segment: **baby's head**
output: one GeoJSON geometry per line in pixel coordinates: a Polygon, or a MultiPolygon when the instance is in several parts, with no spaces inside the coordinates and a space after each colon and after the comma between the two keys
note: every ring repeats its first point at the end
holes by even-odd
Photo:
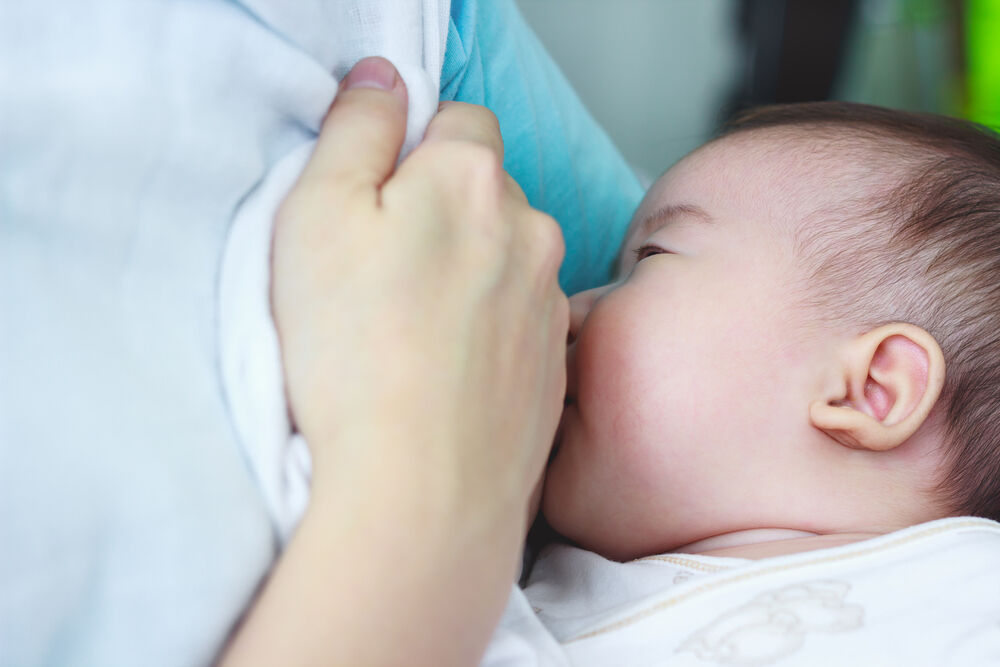
{"type": "Polygon", "coordinates": [[[567,400],[558,447],[547,474],[542,510],[555,529],[585,547],[620,560],[665,551],[712,536],[765,527],[821,533],[885,532],[935,518],[966,513],[1000,519],[1000,189],[1000,140],[960,121],[843,103],[818,103],[765,109],[745,114],[724,135],[681,160],[652,187],[633,219],[620,260],[618,281],[573,297],[567,400]]]}

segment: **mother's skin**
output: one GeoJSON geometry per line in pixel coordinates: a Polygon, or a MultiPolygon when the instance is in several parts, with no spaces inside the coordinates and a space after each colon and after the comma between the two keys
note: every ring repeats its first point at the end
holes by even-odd
{"type": "Polygon", "coordinates": [[[309,444],[314,466],[311,502],[299,528],[228,649],[222,664],[476,665],[499,619],[516,572],[521,542],[528,524],[529,493],[541,475],[563,403],[568,304],[556,281],[564,244],[556,222],[529,207],[519,188],[502,169],[503,144],[495,118],[482,107],[448,104],[430,124],[422,144],[393,172],[405,131],[406,95],[403,82],[388,62],[374,57],[360,62],[346,78],[326,120],[312,159],[278,214],[273,249],[272,305],[281,341],[289,399],[295,422],[309,444]]]}

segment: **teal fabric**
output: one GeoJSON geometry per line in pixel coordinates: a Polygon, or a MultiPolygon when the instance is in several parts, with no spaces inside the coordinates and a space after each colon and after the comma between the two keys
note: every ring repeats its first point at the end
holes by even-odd
{"type": "Polygon", "coordinates": [[[557,67],[523,19],[512,0],[453,0],[446,55],[441,78],[441,98],[485,105],[497,115],[505,144],[504,166],[522,188],[533,206],[553,216],[561,225],[566,241],[566,257],[560,272],[560,285],[569,294],[607,282],[627,224],[643,193],[637,177],[603,131],[592,118],[557,67]]]}

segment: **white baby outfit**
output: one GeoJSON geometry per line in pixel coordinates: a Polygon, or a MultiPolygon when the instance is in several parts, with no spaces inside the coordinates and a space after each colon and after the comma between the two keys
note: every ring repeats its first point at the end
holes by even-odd
{"type": "Polygon", "coordinates": [[[516,589],[481,665],[492,667],[521,665],[644,666],[771,665],[844,666],[1000,666],[1000,524],[983,519],[963,517],[934,521],[847,546],[758,560],[668,554],[620,564],[563,544],[544,550],[524,590],[516,589]]]}

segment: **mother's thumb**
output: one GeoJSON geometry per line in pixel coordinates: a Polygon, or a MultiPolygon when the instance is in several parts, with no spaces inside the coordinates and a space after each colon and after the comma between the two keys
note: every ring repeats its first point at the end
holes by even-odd
{"type": "Polygon", "coordinates": [[[299,182],[317,180],[325,181],[324,185],[334,191],[348,189],[345,193],[356,194],[359,187],[375,190],[393,171],[406,132],[407,94],[405,84],[393,65],[386,58],[370,57],[359,61],[343,80],[337,96],[324,121],[314,153],[299,182]]]}

